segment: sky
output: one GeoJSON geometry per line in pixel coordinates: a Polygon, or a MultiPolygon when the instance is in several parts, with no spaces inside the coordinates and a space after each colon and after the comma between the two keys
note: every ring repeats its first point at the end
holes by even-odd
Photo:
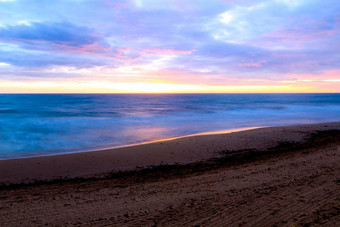
{"type": "Polygon", "coordinates": [[[55,0],[0,0],[0,93],[154,93],[161,92],[190,93],[221,92],[225,93],[302,92],[340,92],[340,1],[336,0],[154,0],[55,0]]]}

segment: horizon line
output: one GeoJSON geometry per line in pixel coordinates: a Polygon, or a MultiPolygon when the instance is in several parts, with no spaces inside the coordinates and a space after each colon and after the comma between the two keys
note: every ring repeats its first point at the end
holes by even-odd
{"type": "Polygon", "coordinates": [[[12,95],[19,94],[17,95],[24,94],[28,94],[26,95],[33,94],[123,94],[121,95],[128,94],[178,94],[340,94],[340,92],[119,92],[115,93],[115,92],[102,93],[92,92],[56,92],[58,93],[53,92],[49,93],[41,92],[34,92],[30,93],[24,92],[26,93],[14,92],[6,92],[4,93],[0,92],[0,95],[6,94],[7,95],[14,94],[12,95]]]}

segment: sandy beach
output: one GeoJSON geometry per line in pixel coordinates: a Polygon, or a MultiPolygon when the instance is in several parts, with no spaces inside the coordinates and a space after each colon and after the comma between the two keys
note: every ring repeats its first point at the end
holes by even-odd
{"type": "Polygon", "coordinates": [[[51,156],[6,160],[0,160],[0,204],[1,226],[26,226],[39,225],[76,226],[122,226],[241,226],[311,226],[315,225],[336,226],[340,225],[340,165],[340,122],[331,123],[261,128],[232,133],[194,136],[115,149],[51,156]]]}

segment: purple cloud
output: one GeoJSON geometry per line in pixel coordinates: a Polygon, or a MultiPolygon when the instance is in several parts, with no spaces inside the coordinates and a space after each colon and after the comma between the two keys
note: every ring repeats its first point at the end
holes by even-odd
{"type": "Polygon", "coordinates": [[[101,39],[94,33],[93,29],[87,28],[88,27],[77,26],[67,22],[49,23],[36,23],[38,22],[30,24],[23,24],[11,26],[7,26],[0,29],[1,36],[0,37],[0,41],[11,42],[18,42],[29,43],[33,45],[41,43],[48,43],[52,45],[63,45],[77,47],[96,43],[101,39]]]}
{"type": "MultiPolygon", "coordinates": [[[[16,74],[41,77],[44,73],[39,73],[39,68],[58,66],[65,66],[86,69],[102,65],[106,71],[89,73],[89,77],[98,78],[102,72],[106,79],[115,81],[120,68],[125,73],[143,79],[150,75],[156,76],[160,79],[170,80],[171,75],[178,75],[181,81],[227,81],[253,78],[278,81],[290,74],[294,79],[298,75],[316,75],[328,70],[338,70],[340,66],[340,19],[339,14],[340,2],[335,0],[327,1],[316,0],[306,1],[290,1],[284,0],[270,1],[230,0],[194,1],[162,0],[138,1],[69,1],[63,0],[55,2],[33,0],[29,2],[19,0],[0,4],[7,4],[0,9],[0,61],[11,66],[6,68],[8,74],[11,69],[14,76],[16,74]],[[36,69],[36,74],[27,72],[32,68],[36,69]]],[[[58,78],[63,72],[54,74],[58,78]]]]}

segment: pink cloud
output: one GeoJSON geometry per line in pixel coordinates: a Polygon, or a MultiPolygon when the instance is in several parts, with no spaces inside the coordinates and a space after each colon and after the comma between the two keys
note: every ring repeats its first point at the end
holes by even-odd
{"type": "Polygon", "coordinates": [[[130,3],[126,2],[119,2],[105,1],[105,4],[112,10],[116,12],[117,12],[124,8],[128,8],[132,6],[130,3]]]}
{"type": "MultiPolygon", "coordinates": [[[[200,72],[194,71],[172,70],[159,70],[156,72],[149,72],[148,75],[150,75],[150,81],[154,81],[159,80],[160,82],[165,81],[169,83],[175,83],[194,84],[218,86],[219,85],[260,85],[265,83],[269,83],[267,79],[251,78],[243,78],[235,77],[235,73],[224,73],[222,74],[214,72],[200,72]]],[[[274,81],[269,81],[272,83],[274,81]]]]}
{"type": "Polygon", "coordinates": [[[273,42],[294,43],[298,40],[303,42],[323,38],[333,36],[339,33],[339,29],[335,29],[340,26],[340,20],[337,18],[332,28],[323,28],[330,23],[323,20],[316,20],[312,18],[308,17],[301,17],[290,21],[291,24],[294,24],[291,26],[285,26],[277,28],[275,31],[268,33],[263,34],[262,37],[266,39],[272,40],[273,42]]]}
{"type": "Polygon", "coordinates": [[[307,41],[324,37],[332,36],[336,34],[338,32],[334,30],[324,30],[312,32],[308,33],[309,32],[302,32],[298,30],[292,30],[288,29],[290,30],[284,30],[263,34],[262,36],[266,38],[278,40],[285,43],[296,42],[296,40],[303,41],[307,41]]]}
{"type": "Polygon", "coordinates": [[[196,50],[182,50],[166,49],[145,49],[139,52],[139,53],[143,55],[144,54],[157,54],[155,55],[160,54],[190,54],[196,50]]]}
{"type": "Polygon", "coordinates": [[[136,57],[125,55],[124,56],[124,52],[127,52],[131,50],[128,48],[112,48],[111,46],[107,46],[101,45],[96,42],[91,44],[80,46],[72,46],[60,44],[53,44],[51,48],[55,51],[62,51],[84,55],[86,55],[104,58],[116,60],[127,61],[136,59],[134,58],[136,57]]]}
{"type": "Polygon", "coordinates": [[[288,76],[289,78],[300,79],[309,80],[307,79],[316,80],[321,80],[336,79],[340,79],[340,69],[333,69],[331,70],[326,70],[321,73],[317,74],[289,74],[288,76]]]}
{"type": "Polygon", "coordinates": [[[264,65],[262,64],[266,62],[264,61],[256,61],[250,60],[252,61],[242,61],[242,63],[239,63],[238,66],[243,67],[261,67],[264,65]]]}
{"type": "Polygon", "coordinates": [[[230,4],[235,4],[238,3],[236,4],[242,3],[246,2],[244,1],[246,0],[221,0],[221,2],[223,2],[225,4],[232,5],[230,4]]]}
{"type": "Polygon", "coordinates": [[[51,45],[53,49],[58,50],[60,50],[72,52],[78,52],[83,53],[88,52],[103,51],[107,51],[111,49],[111,47],[107,46],[103,46],[98,44],[98,42],[95,42],[93,43],[80,46],[71,46],[66,43],[64,44],[53,44],[51,45]]]}
{"type": "Polygon", "coordinates": [[[306,47],[306,45],[311,45],[311,42],[319,41],[327,39],[334,37],[340,33],[340,18],[335,18],[335,19],[331,26],[328,21],[320,19],[321,20],[317,20],[308,16],[303,16],[296,18],[288,20],[287,21],[289,24],[285,26],[281,26],[272,31],[268,33],[262,34],[261,36],[254,40],[255,43],[259,43],[263,44],[277,46],[288,46],[291,48],[299,48],[306,47]]]}

